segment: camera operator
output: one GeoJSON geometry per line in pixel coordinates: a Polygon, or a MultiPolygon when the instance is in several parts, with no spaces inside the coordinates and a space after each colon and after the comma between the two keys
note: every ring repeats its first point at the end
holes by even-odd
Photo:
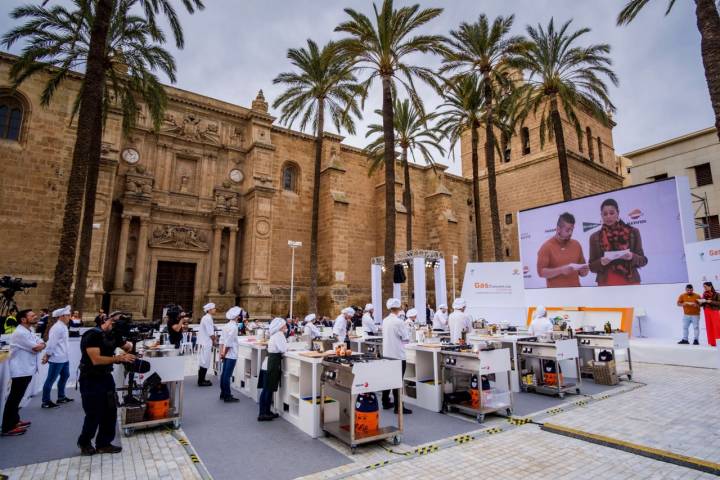
{"type": "Polygon", "coordinates": [[[183,326],[187,319],[187,314],[181,310],[179,306],[171,306],[167,312],[167,330],[169,343],[173,345],[176,349],[180,347],[183,337],[183,326]]]}
{"type": "Polygon", "coordinates": [[[123,449],[111,443],[115,436],[117,415],[115,385],[112,375],[113,364],[135,362],[135,356],[129,353],[133,345],[120,335],[112,335],[113,323],[121,317],[122,312],[113,312],[99,326],[86,332],[81,338],[81,358],[79,384],[85,418],[80,436],[77,443],[83,455],[91,455],[95,453],[118,453],[123,449]],[[125,353],[118,355],[113,354],[117,348],[121,348],[125,353]],[[95,447],[91,444],[96,434],[95,447]]]}

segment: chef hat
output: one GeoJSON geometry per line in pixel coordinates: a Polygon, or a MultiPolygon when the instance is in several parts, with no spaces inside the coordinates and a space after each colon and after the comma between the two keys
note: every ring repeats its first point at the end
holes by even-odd
{"type": "Polygon", "coordinates": [[[446,309],[448,308],[446,304],[440,304],[438,307],[438,309],[446,309]]]}
{"type": "Polygon", "coordinates": [[[355,314],[355,310],[351,307],[346,307],[340,312],[343,314],[349,315],[353,315],[355,314]]]}
{"type": "Polygon", "coordinates": [[[401,308],[401,303],[399,299],[393,298],[389,298],[386,303],[386,307],[389,309],[397,309],[401,308]]]}
{"type": "Polygon", "coordinates": [[[282,318],[277,317],[272,320],[272,321],[269,327],[269,334],[272,335],[280,331],[281,328],[286,324],[286,320],[282,318]]]}
{"type": "Polygon", "coordinates": [[[234,320],[238,318],[241,314],[242,310],[239,306],[235,306],[231,308],[226,312],[226,318],[229,320],[234,320]]]}
{"type": "Polygon", "coordinates": [[[536,311],[533,317],[533,318],[537,318],[544,317],[546,314],[546,309],[544,306],[540,305],[539,304],[536,308],[536,311]]]}
{"type": "Polygon", "coordinates": [[[417,317],[418,314],[416,309],[414,308],[412,308],[407,311],[407,317],[417,317]]]}
{"type": "Polygon", "coordinates": [[[310,323],[312,322],[316,319],[316,315],[314,314],[309,314],[304,318],[304,322],[306,323],[310,323]]]}
{"type": "Polygon", "coordinates": [[[212,309],[216,308],[216,306],[215,304],[211,302],[212,303],[208,303],[202,307],[205,312],[207,312],[212,309]]]}
{"type": "Polygon", "coordinates": [[[374,310],[374,305],[370,303],[369,303],[365,305],[364,311],[367,312],[373,310],[374,310]]]}
{"type": "Polygon", "coordinates": [[[466,307],[466,303],[464,299],[460,297],[459,297],[454,300],[453,305],[452,304],[453,309],[461,309],[466,307]]]}
{"type": "Polygon", "coordinates": [[[56,318],[60,317],[64,315],[71,315],[71,306],[67,305],[67,306],[57,309],[52,312],[52,318],[56,318]]]}

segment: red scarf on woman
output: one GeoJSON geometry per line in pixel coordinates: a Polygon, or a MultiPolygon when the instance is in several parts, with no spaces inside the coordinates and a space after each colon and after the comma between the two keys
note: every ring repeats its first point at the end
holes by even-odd
{"type": "MultiPolygon", "coordinates": [[[[711,291],[704,291],[703,294],[703,299],[711,301],[715,301],[716,293],[717,292],[711,291]]],[[[709,304],[705,304],[704,307],[713,309],[717,309],[709,304]]]]}
{"type": "MultiPolygon", "coordinates": [[[[610,226],[603,224],[601,231],[601,246],[603,252],[629,250],[633,239],[634,233],[633,229],[621,220],[618,220],[614,225],[610,226]]],[[[629,279],[632,274],[631,262],[627,260],[615,260],[610,265],[610,269],[616,273],[624,276],[629,279]]]]}

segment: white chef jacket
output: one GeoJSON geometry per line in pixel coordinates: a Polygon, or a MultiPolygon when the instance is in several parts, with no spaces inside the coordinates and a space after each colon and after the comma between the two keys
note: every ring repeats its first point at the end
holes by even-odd
{"type": "Polygon", "coordinates": [[[337,337],[338,341],[345,341],[347,333],[347,324],[348,322],[345,317],[344,314],[340,314],[334,321],[333,330],[333,334],[337,337]]]}
{"type": "Polygon", "coordinates": [[[462,311],[458,310],[454,310],[448,317],[448,323],[450,331],[451,343],[457,343],[462,337],[462,331],[469,332],[472,328],[472,323],[469,315],[462,311]]]}
{"type": "Polygon", "coordinates": [[[10,337],[10,358],[9,363],[11,378],[31,376],[35,374],[38,370],[38,352],[31,350],[43,342],[36,335],[23,325],[18,325],[16,329],[10,337]]]}
{"type": "Polygon", "coordinates": [[[214,332],[214,324],[212,316],[208,313],[201,318],[200,325],[198,333],[197,340],[198,345],[203,346],[212,346],[212,337],[215,333],[214,332]]]}
{"type": "Polygon", "coordinates": [[[531,323],[528,329],[528,333],[532,336],[542,336],[550,333],[553,329],[553,325],[547,317],[543,316],[543,317],[534,318],[531,323]]]}
{"type": "Polygon", "coordinates": [[[438,330],[447,331],[448,327],[448,316],[447,312],[443,312],[439,309],[434,315],[432,322],[433,322],[433,329],[438,330]]]}
{"type": "Polygon", "coordinates": [[[311,340],[312,339],[319,337],[321,333],[318,327],[312,323],[308,322],[309,323],[306,323],[303,330],[303,334],[309,336],[311,340]]]}
{"type": "Polygon", "coordinates": [[[68,328],[63,321],[57,321],[52,327],[49,332],[47,346],[45,352],[48,356],[48,361],[51,363],[65,363],[69,361],[69,335],[68,328]]]}
{"type": "Polygon", "coordinates": [[[394,314],[390,313],[383,321],[383,357],[405,360],[406,358],[404,343],[409,341],[409,333],[404,321],[394,314]]]}
{"type": "Polygon", "coordinates": [[[273,334],[269,339],[267,349],[268,353],[284,353],[288,350],[287,341],[284,332],[278,331],[273,334]]]}
{"type": "Polygon", "coordinates": [[[379,329],[372,316],[369,312],[365,312],[362,318],[362,327],[364,332],[368,333],[377,334],[379,329]]]}
{"type": "Polygon", "coordinates": [[[239,343],[238,336],[238,325],[236,321],[232,320],[227,323],[223,328],[220,341],[226,348],[225,358],[232,359],[237,359],[239,343]]]}

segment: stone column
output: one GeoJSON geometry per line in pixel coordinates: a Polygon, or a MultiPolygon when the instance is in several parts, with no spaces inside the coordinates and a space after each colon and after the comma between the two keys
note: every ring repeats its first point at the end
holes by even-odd
{"type": "Polygon", "coordinates": [[[119,291],[123,290],[124,275],[126,266],[127,248],[130,223],[132,216],[123,214],[122,219],[119,244],[118,249],[115,276],[115,283],[114,281],[115,290],[119,291]]]}
{"type": "Polygon", "coordinates": [[[211,254],[210,284],[209,294],[219,294],[219,287],[218,289],[219,279],[220,251],[221,245],[221,238],[223,227],[219,225],[213,225],[214,235],[213,244],[211,254]]]}
{"type": "Polygon", "coordinates": [[[230,227],[228,259],[226,281],[226,294],[235,294],[235,279],[236,245],[237,236],[239,228],[237,227],[230,227]]]}
{"type": "Polygon", "coordinates": [[[149,218],[144,216],[140,218],[140,224],[138,240],[138,248],[135,266],[133,286],[133,290],[138,293],[143,293],[146,286],[146,272],[148,235],[148,230],[149,218]]]}

